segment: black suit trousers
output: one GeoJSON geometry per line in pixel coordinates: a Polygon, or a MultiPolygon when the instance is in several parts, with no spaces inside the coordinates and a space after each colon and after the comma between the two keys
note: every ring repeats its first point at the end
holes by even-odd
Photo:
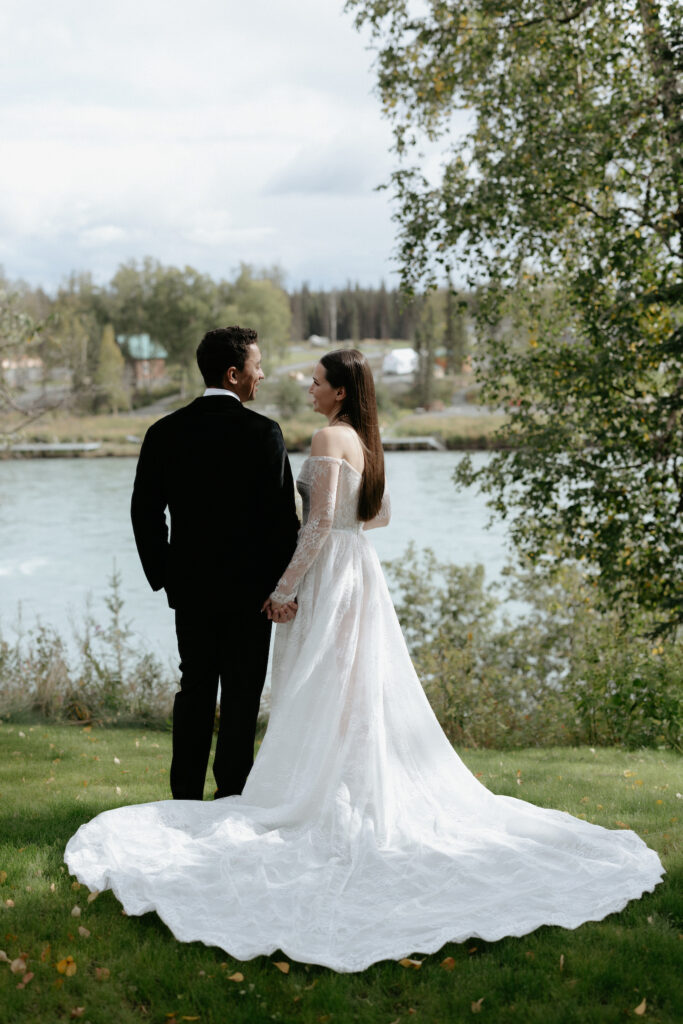
{"type": "Polygon", "coordinates": [[[173,716],[173,752],[171,768],[171,788],[174,799],[202,799],[212,740],[219,679],[221,684],[220,719],[213,768],[217,789],[216,795],[220,797],[241,793],[252,765],[257,718],[266,674],[272,624],[265,615],[254,609],[250,602],[246,609],[194,605],[176,608],[176,628],[180,658],[181,682],[175,698],[173,716]]]}

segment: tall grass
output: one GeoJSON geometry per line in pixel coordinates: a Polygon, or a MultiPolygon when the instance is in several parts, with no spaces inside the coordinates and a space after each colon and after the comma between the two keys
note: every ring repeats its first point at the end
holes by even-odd
{"type": "Polygon", "coordinates": [[[163,727],[171,714],[173,681],[170,673],[157,657],[134,642],[132,630],[124,617],[120,575],[114,566],[105,603],[108,610],[108,620],[100,624],[88,608],[81,622],[74,627],[73,643],[69,646],[53,626],[39,621],[29,628],[19,628],[13,643],[0,634],[0,715],[9,718],[68,720],[99,724],[117,722],[142,722],[163,727]]]}

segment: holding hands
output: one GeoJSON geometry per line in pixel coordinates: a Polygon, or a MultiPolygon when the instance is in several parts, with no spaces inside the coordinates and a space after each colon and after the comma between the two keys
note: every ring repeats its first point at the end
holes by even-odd
{"type": "Polygon", "coordinates": [[[263,604],[261,611],[266,613],[269,619],[277,623],[286,623],[292,621],[296,614],[298,608],[296,600],[283,603],[279,603],[269,598],[263,604]]]}

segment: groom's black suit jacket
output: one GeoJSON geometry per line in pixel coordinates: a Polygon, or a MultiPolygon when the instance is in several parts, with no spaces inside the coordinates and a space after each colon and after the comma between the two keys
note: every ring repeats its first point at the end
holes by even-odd
{"type": "Polygon", "coordinates": [[[279,424],[244,407],[235,397],[216,395],[202,397],[156,422],[147,432],[140,452],[131,505],[134,534],[143,569],[153,590],[165,588],[171,608],[198,607],[204,605],[260,609],[262,602],[274,588],[295,549],[298,528],[291,471],[279,424]],[[164,513],[167,507],[170,514],[170,539],[164,513]]]}

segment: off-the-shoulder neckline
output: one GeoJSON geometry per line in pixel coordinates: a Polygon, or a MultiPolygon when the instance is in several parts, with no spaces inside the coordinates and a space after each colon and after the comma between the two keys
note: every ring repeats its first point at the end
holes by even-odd
{"type": "Polygon", "coordinates": [[[314,456],[310,455],[305,461],[319,460],[332,461],[345,464],[355,473],[359,476],[362,476],[362,472],[359,471],[345,459],[331,456],[314,456]]]}

